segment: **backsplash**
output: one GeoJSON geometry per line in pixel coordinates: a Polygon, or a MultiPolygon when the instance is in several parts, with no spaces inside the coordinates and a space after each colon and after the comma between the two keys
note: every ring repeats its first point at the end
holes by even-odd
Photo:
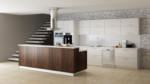
{"type": "MultiPolygon", "coordinates": [[[[140,41],[141,51],[141,67],[146,68],[150,68],[150,9],[140,9],[136,10],[129,10],[117,11],[101,12],[84,13],[68,14],[62,14],[58,15],[58,20],[93,20],[108,19],[114,19],[129,18],[140,18],[140,29],[141,37],[140,41]]],[[[82,39],[82,36],[81,37],[82,39]]]]}
{"type": "Polygon", "coordinates": [[[118,45],[119,41],[122,45],[122,40],[128,40],[129,43],[134,43],[138,49],[139,47],[140,49],[140,36],[139,35],[133,36],[108,36],[94,35],[80,35],[80,45],[85,46],[97,46],[98,45],[107,47],[114,46],[118,45]],[[99,37],[99,43],[98,41],[97,37],[98,39],[99,37]]]}

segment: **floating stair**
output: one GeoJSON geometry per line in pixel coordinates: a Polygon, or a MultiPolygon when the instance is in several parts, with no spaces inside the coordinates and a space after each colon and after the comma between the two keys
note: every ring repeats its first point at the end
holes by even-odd
{"type": "Polygon", "coordinates": [[[43,24],[43,26],[50,26],[50,24],[43,24]]]}
{"type": "Polygon", "coordinates": [[[49,35],[32,35],[32,37],[49,37],[49,35]]]}
{"type": "Polygon", "coordinates": [[[47,38],[28,38],[31,40],[47,40],[47,38]]]}
{"type": "MultiPolygon", "coordinates": [[[[51,43],[50,39],[53,38],[53,32],[54,31],[50,30],[50,22],[47,22],[43,24],[43,27],[39,28],[37,32],[35,32],[34,36],[33,34],[31,38],[28,39],[30,40],[25,42],[29,45],[50,45],[54,43],[52,43],[53,41],[51,43]]],[[[19,61],[19,51],[15,51],[15,53],[14,55],[13,53],[11,58],[8,58],[8,60],[13,61],[19,61]]]]}
{"type": "Polygon", "coordinates": [[[26,43],[44,43],[44,41],[26,41],[26,43]]]}
{"type": "Polygon", "coordinates": [[[13,61],[19,61],[19,58],[8,58],[8,60],[13,61]]]}
{"type": "Polygon", "coordinates": [[[16,53],[19,53],[19,51],[16,51],[16,53]]]}
{"type": "Polygon", "coordinates": [[[52,31],[50,30],[37,30],[40,31],[52,31]]]}
{"type": "Polygon", "coordinates": [[[13,57],[19,57],[19,54],[12,54],[13,57]]]}
{"type": "Polygon", "coordinates": [[[35,34],[50,34],[50,32],[35,32],[35,34]]]}

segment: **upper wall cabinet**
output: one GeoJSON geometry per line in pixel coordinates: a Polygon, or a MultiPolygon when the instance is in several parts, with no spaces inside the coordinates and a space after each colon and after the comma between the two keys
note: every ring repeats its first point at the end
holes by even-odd
{"type": "Polygon", "coordinates": [[[120,19],[106,19],[105,22],[105,27],[120,27],[120,19]]]}
{"type": "Polygon", "coordinates": [[[90,21],[88,20],[85,20],[81,21],[77,21],[77,28],[90,28],[90,21]]]}
{"type": "Polygon", "coordinates": [[[129,18],[127,19],[121,19],[121,27],[139,27],[139,18],[129,18]]]}
{"type": "Polygon", "coordinates": [[[54,31],[57,32],[66,32],[71,33],[75,31],[73,31],[74,29],[74,21],[57,21],[57,27],[58,29],[54,31]]]}
{"type": "Polygon", "coordinates": [[[57,28],[63,28],[64,26],[64,21],[57,21],[57,28]]]}
{"type": "Polygon", "coordinates": [[[91,28],[104,28],[104,20],[91,20],[91,28]]]}

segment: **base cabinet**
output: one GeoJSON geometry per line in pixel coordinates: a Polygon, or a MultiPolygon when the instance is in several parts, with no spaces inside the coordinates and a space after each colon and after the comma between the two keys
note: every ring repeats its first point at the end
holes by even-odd
{"type": "Polygon", "coordinates": [[[135,69],[139,69],[140,68],[140,64],[138,63],[140,63],[139,58],[139,50],[137,49],[116,49],[115,52],[115,63],[116,67],[121,68],[126,68],[135,69]]]}
{"type": "Polygon", "coordinates": [[[79,48],[74,49],[60,48],[43,47],[39,47],[23,46],[19,46],[19,66],[24,66],[36,68],[52,70],[57,71],[59,71],[71,73],[75,73],[79,71],[81,71],[87,69],[87,51],[85,51],[79,52],[79,48]]]}
{"type": "Polygon", "coordinates": [[[88,53],[88,64],[93,65],[101,65],[102,64],[101,61],[102,60],[100,55],[89,55],[88,53]]]}

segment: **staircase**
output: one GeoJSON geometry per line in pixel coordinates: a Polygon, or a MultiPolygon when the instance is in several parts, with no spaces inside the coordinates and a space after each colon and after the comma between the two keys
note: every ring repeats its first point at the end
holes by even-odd
{"type": "MultiPolygon", "coordinates": [[[[31,39],[30,37],[28,41],[26,41],[26,44],[31,44],[35,45],[33,44],[40,45],[53,45],[53,31],[47,29],[50,28],[50,22],[46,22],[46,23],[42,25],[44,26],[39,29],[38,28],[38,32],[37,30],[34,35],[32,35],[31,39]]],[[[19,61],[19,51],[16,51],[14,55],[13,53],[11,58],[8,58],[8,60],[13,61],[19,61]]]]}

